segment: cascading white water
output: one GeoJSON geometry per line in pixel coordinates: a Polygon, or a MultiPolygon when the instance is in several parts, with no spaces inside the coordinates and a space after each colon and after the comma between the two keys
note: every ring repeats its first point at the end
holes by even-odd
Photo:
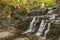
{"type": "Polygon", "coordinates": [[[47,22],[44,23],[45,20],[42,20],[42,21],[36,34],[34,35],[41,36],[44,29],[45,29],[46,23],[47,22]]]}
{"type": "Polygon", "coordinates": [[[56,15],[54,13],[52,9],[50,11],[49,10],[47,14],[53,14],[49,16],[50,23],[49,21],[48,26],[48,27],[44,34],[43,40],[44,39],[46,39],[46,36],[50,29],[50,25],[53,21],[50,20],[54,20],[56,15]]]}
{"type": "Polygon", "coordinates": [[[56,19],[55,18],[56,15],[54,14],[52,14],[49,19],[50,20],[56,19]]]}
{"type": "Polygon", "coordinates": [[[50,7],[48,13],[47,14],[51,15],[47,17],[49,17],[49,20],[55,19],[56,14],[55,16],[54,11],[52,8],[53,7],[50,7]]]}
{"type": "Polygon", "coordinates": [[[52,23],[48,23],[48,27],[44,34],[44,37],[41,38],[46,39],[47,33],[48,33],[50,29],[50,24],[52,23]]]}
{"type": "Polygon", "coordinates": [[[39,16],[36,20],[32,30],[33,33],[35,30],[36,24],[39,20],[39,16]]]}
{"type": "MultiPolygon", "coordinates": [[[[42,20],[39,27],[38,32],[37,30],[36,34],[33,35],[35,35],[39,38],[37,39],[40,40],[40,36],[43,40],[46,39],[47,34],[50,30],[51,21],[52,22],[54,22],[50,20],[54,20],[56,15],[54,13],[52,8],[50,8],[50,9],[47,14],[49,15],[47,15],[48,19],[49,20],[42,20]],[[44,31],[45,27],[46,29],[46,24],[48,23],[47,29],[44,31]],[[44,33],[43,34],[43,32],[44,32],[44,33]],[[42,37],[42,35],[43,35],[43,36],[42,37]]],[[[36,21],[36,17],[33,17],[33,18],[30,24],[29,29],[24,32],[23,34],[28,33],[34,32],[36,25],[36,24],[39,20],[39,16],[36,21]]]]}
{"type": "Polygon", "coordinates": [[[34,23],[36,19],[36,17],[33,17],[33,19],[30,24],[29,29],[22,34],[30,32],[32,32],[33,26],[35,26],[35,23],[34,23]]]}
{"type": "MultiPolygon", "coordinates": [[[[46,16],[49,18],[50,22],[48,23],[48,27],[45,31],[44,34],[42,34],[42,33],[45,28],[46,24],[48,21],[44,20],[46,21],[45,24],[43,19],[38,30],[36,34],[34,35],[39,36],[43,39],[47,39],[46,38],[48,31],[49,33],[50,27],[51,22],[54,22],[50,20],[56,19],[55,18],[56,15],[54,13],[52,8],[51,7],[47,14],[51,15],[50,16],[46,16]],[[43,37],[41,35],[45,35],[43,37]]],[[[40,40],[40,38],[37,39],[40,40]]]]}

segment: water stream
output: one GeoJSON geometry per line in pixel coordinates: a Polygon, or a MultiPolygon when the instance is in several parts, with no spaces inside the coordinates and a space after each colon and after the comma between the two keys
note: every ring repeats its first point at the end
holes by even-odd
{"type": "MultiPolygon", "coordinates": [[[[50,31],[50,25],[51,25],[51,22],[54,22],[50,20],[54,20],[56,15],[54,14],[54,12],[52,8],[49,8],[49,11],[47,12],[47,17],[49,18],[47,20],[43,19],[43,20],[42,19],[40,25],[37,31],[34,35],[38,36],[38,40],[40,40],[39,38],[42,37],[42,39],[46,39],[46,37],[49,31],[50,31]],[[46,24],[48,24],[47,29],[45,31],[44,30],[46,28],[46,24]],[[48,15],[50,15],[49,17],[48,15]],[[45,32],[43,33],[43,32],[45,32]],[[42,35],[43,35],[43,36],[42,35]]],[[[28,30],[25,31],[23,34],[25,34],[25,33],[31,33],[31,32],[34,32],[35,28],[36,28],[36,24],[37,24],[37,22],[39,21],[39,17],[36,19],[36,17],[33,17],[32,21],[31,22],[28,30]]]]}
{"type": "Polygon", "coordinates": [[[46,20],[42,20],[38,30],[35,35],[39,36],[42,35],[43,30],[45,29],[46,23],[47,22],[43,22],[46,20]]]}
{"type": "Polygon", "coordinates": [[[50,23],[49,21],[47,29],[44,33],[43,39],[46,39],[46,37],[48,33],[50,30],[50,26],[53,21],[50,20],[54,20],[56,15],[54,13],[53,9],[51,7],[47,14],[50,14],[49,19],[50,23]]]}
{"type": "Polygon", "coordinates": [[[48,33],[50,29],[50,24],[52,23],[48,23],[48,27],[44,34],[44,39],[46,39],[47,33],[48,33]]]}
{"type": "Polygon", "coordinates": [[[36,17],[33,17],[33,18],[30,24],[29,29],[24,32],[23,34],[31,32],[33,32],[34,29],[32,28],[37,24],[35,23],[36,17]]]}

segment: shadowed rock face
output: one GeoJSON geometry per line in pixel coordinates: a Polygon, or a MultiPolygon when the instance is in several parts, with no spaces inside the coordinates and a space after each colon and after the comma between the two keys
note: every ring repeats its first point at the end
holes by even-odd
{"type": "Polygon", "coordinates": [[[55,7],[46,8],[41,10],[38,8],[34,10],[31,10],[29,14],[29,16],[35,16],[46,15],[49,10],[54,10],[55,14],[57,10],[57,9],[56,5],[55,7]]]}
{"type": "Polygon", "coordinates": [[[29,15],[30,16],[38,16],[47,14],[48,10],[46,7],[45,9],[41,10],[40,9],[32,10],[31,11],[29,15]]]}

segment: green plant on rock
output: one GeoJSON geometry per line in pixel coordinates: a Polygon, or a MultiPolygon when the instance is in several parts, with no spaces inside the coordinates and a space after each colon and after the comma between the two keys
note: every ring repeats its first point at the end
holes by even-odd
{"type": "Polygon", "coordinates": [[[46,7],[49,7],[56,6],[56,0],[44,0],[46,7]]]}

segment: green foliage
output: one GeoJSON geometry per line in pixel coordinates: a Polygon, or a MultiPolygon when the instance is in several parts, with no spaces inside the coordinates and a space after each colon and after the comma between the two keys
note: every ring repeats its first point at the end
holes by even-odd
{"type": "Polygon", "coordinates": [[[20,9],[20,11],[25,10],[28,14],[30,11],[30,10],[36,7],[40,7],[38,8],[42,9],[46,7],[49,7],[57,5],[56,4],[56,0],[42,0],[44,1],[40,0],[0,0],[0,5],[1,3],[4,4],[11,6],[14,6],[12,7],[20,9]],[[46,4],[44,6],[41,4],[46,4]]]}
{"type": "Polygon", "coordinates": [[[1,3],[13,6],[16,8],[17,5],[16,0],[1,0],[0,3],[1,3]]]}
{"type": "Polygon", "coordinates": [[[51,7],[56,5],[56,0],[44,0],[46,7],[51,7]]]}

